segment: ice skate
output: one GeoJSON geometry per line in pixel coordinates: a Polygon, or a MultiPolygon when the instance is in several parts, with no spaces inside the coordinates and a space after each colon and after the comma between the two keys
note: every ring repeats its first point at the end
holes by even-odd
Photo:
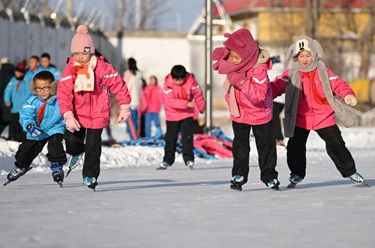
{"type": "Polygon", "coordinates": [[[86,186],[94,191],[96,191],[96,187],[98,184],[95,178],[93,177],[84,177],[83,182],[85,185],[86,183],[86,186]]]}
{"type": "Polygon", "coordinates": [[[189,169],[193,169],[194,163],[195,162],[191,160],[188,160],[188,162],[187,160],[185,164],[189,169]]]}
{"type": "Polygon", "coordinates": [[[242,186],[245,182],[244,181],[244,177],[239,175],[236,175],[232,177],[230,188],[234,190],[242,191],[242,186]]]}
{"type": "Polygon", "coordinates": [[[71,156],[68,164],[69,168],[69,169],[66,176],[67,178],[71,171],[71,170],[75,169],[78,165],[81,158],[83,154],[79,154],[77,155],[71,156]]]}
{"type": "Polygon", "coordinates": [[[58,163],[53,162],[52,164],[51,162],[51,166],[50,168],[52,172],[52,177],[55,182],[58,183],[60,187],[63,187],[62,182],[63,184],[64,176],[63,166],[58,163]]]}
{"type": "Polygon", "coordinates": [[[366,182],[365,184],[364,178],[357,172],[356,172],[347,178],[349,178],[349,179],[355,183],[360,184],[362,184],[368,187],[370,187],[366,182]]]}
{"type": "Polygon", "coordinates": [[[303,178],[295,174],[291,174],[289,179],[290,183],[287,187],[288,188],[295,188],[297,184],[301,182],[303,179],[303,178]]]}
{"type": "Polygon", "coordinates": [[[170,164],[164,161],[159,164],[159,167],[156,168],[156,170],[166,170],[169,166],[170,168],[170,164]]]}
{"type": "Polygon", "coordinates": [[[274,179],[270,180],[267,184],[267,186],[273,189],[274,190],[278,191],[279,189],[280,182],[276,179],[274,179]]]}
{"type": "Polygon", "coordinates": [[[8,181],[2,186],[5,186],[10,183],[16,180],[23,175],[33,167],[23,168],[21,168],[15,167],[12,171],[8,173],[7,177],[8,181]]]}

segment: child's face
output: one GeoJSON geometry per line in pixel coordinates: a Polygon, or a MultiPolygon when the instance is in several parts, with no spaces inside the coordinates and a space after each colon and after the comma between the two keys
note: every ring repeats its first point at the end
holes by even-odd
{"type": "Polygon", "coordinates": [[[28,65],[30,70],[32,71],[36,70],[39,66],[39,62],[38,60],[34,58],[30,58],[29,63],[28,65]]]}
{"type": "Polygon", "coordinates": [[[184,78],[177,78],[179,79],[173,78],[174,83],[177,85],[182,85],[184,82],[184,78]]]}
{"type": "Polygon", "coordinates": [[[312,62],[312,57],[310,52],[305,50],[304,50],[300,52],[297,58],[298,63],[303,67],[305,68],[309,66],[312,62]]]}
{"type": "Polygon", "coordinates": [[[90,53],[74,53],[73,56],[74,60],[81,65],[84,65],[88,63],[91,59],[92,54],[90,53]]]}
{"type": "Polygon", "coordinates": [[[51,82],[47,80],[38,80],[38,79],[34,81],[35,85],[35,89],[37,93],[37,95],[41,98],[45,100],[50,98],[52,96],[51,91],[51,82]]]}
{"type": "Polygon", "coordinates": [[[40,63],[43,68],[48,68],[50,65],[50,59],[49,59],[46,57],[42,57],[41,59],[41,63],[40,63]]]}
{"type": "Polygon", "coordinates": [[[235,52],[232,50],[231,49],[229,57],[229,61],[234,64],[237,65],[241,63],[242,63],[243,59],[235,52]]]}
{"type": "Polygon", "coordinates": [[[16,78],[20,78],[24,76],[24,73],[16,70],[15,73],[16,78]]]}
{"type": "Polygon", "coordinates": [[[150,77],[149,80],[150,85],[152,85],[152,86],[156,85],[156,81],[155,77],[150,77]]]}

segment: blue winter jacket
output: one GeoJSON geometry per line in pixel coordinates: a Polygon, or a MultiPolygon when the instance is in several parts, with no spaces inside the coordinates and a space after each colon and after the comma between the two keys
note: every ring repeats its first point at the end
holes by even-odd
{"type": "Polygon", "coordinates": [[[14,113],[19,113],[23,105],[24,104],[31,93],[30,88],[30,84],[32,81],[34,76],[39,72],[43,70],[41,66],[39,66],[33,73],[29,70],[26,72],[24,77],[17,91],[17,84],[20,82],[14,77],[12,78],[5,89],[4,94],[4,103],[11,103],[11,113],[16,114],[14,113]]]}
{"type": "Polygon", "coordinates": [[[4,91],[4,103],[10,103],[11,105],[11,113],[15,114],[20,112],[21,109],[23,104],[25,103],[27,98],[30,94],[30,87],[28,83],[27,86],[24,80],[21,81],[18,90],[16,85],[20,82],[19,81],[16,77],[12,77],[10,81],[6,87],[4,91]]]}
{"type": "Polygon", "coordinates": [[[24,131],[27,132],[27,139],[32,140],[41,140],[45,139],[54,134],[63,134],[65,130],[65,123],[63,117],[60,112],[59,106],[56,99],[56,95],[52,96],[48,101],[45,109],[44,116],[40,124],[37,125],[38,115],[38,111],[45,101],[36,95],[30,95],[20,112],[20,123],[24,131]],[[31,136],[28,132],[27,127],[29,124],[33,124],[38,126],[43,130],[42,134],[36,138],[31,136]]]}

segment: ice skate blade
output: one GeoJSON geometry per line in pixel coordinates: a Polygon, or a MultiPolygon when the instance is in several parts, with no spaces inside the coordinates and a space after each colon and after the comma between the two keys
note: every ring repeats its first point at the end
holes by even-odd
{"type": "Polygon", "coordinates": [[[297,184],[296,183],[292,183],[292,182],[286,187],[289,188],[295,188],[297,184]]]}
{"type": "Polygon", "coordinates": [[[14,181],[9,181],[9,180],[2,185],[5,186],[14,181]]]}
{"type": "Polygon", "coordinates": [[[68,176],[72,170],[70,167],[69,169],[66,176],[64,177],[68,177],[68,176]]]}
{"type": "Polygon", "coordinates": [[[230,185],[230,189],[238,191],[242,191],[242,186],[235,185],[231,184],[233,185],[230,185]]]}

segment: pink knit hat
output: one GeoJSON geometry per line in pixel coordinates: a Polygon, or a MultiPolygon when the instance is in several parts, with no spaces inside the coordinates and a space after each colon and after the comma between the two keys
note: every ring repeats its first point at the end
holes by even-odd
{"type": "Polygon", "coordinates": [[[77,32],[72,39],[71,46],[71,54],[79,52],[95,54],[95,49],[92,38],[91,37],[88,33],[88,31],[87,27],[83,25],[79,25],[77,29],[77,32]]]}

